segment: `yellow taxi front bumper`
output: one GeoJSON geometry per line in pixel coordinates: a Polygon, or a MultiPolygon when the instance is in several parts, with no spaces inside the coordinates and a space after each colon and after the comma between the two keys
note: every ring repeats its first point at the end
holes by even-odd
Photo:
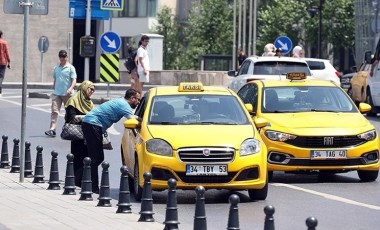
{"type": "Polygon", "coordinates": [[[367,142],[360,145],[347,148],[330,148],[326,149],[316,148],[308,149],[310,148],[302,148],[282,142],[271,141],[265,137],[263,139],[267,146],[268,150],[268,171],[291,171],[314,170],[378,170],[380,166],[379,155],[379,141],[378,136],[376,139],[367,142]],[[343,159],[311,159],[311,154],[312,150],[347,150],[347,156],[343,159]]]}
{"type": "MultiPolygon", "coordinates": [[[[182,189],[193,189],[199,185],[211,189],[228,189],[235,190],[256,189],[260,189],[265,186],[267,179],[266,154],[261,153],[240,157],[238,151],[235,155],[235,158],[230,163],[212,163],[216,165],[227,165],[228,171],[228,175],[208,175],[190,176],[186,175],[186,169],[187,165],[212,165],[209,163],[185,163],[180,160],[176,152],[175,151],[173,157],[169,157],[148,153],[144,154],[143,160],[139,160],[140,164],[140,179],[139,184],[143,187],[143,172],[151,172],[152,176],[151,185],[153,190],[158,190],[167,189],[168,185],[168,179],[173,178],[177,180],[177,188],[182,189]]],[[[266,149],[262,152],[266,153],[266,149]]]]}

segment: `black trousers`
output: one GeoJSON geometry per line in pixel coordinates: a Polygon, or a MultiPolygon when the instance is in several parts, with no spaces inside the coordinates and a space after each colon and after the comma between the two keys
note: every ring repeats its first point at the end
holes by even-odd
{"type": "Polygon", "coordinates": [[[83,122],[82,123],[82,128],[83,132],[87,145],[88,155],[91,159],[91,173],[92,185],[92,189],[94,193],[99,193],[99,184],[98,167],[104,160],[104,153],[102,141],[102,127],[83,122]]]}
{"type": "Polygon", "coordinates": [[[74,156],[73,163],[74,168],[75,184],[77,187],[81,187],[82,175],[83,177],[84,158],[88,156],[87,146],[84,144],[84,140],[78,140],[74,141],[71,141],[71,152],[74,156]]]}

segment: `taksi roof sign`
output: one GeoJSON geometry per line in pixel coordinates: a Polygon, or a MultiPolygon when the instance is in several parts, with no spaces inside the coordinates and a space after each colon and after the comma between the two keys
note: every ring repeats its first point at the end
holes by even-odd
{"type": "Polygon", "coordinates": [[[280,36],[275,40],[274,44],[276,48],[281,48],[283,54],[287,54],[291,51],[292,47],[292,42],[290,38],[286,36],[280,36]]]}
{"type": "Polygon", "coordinates": [[[124,0],[101,0],[101,7],[99,7],[103,10],[120,10],[120,11],[124,9],[124,0]]]}

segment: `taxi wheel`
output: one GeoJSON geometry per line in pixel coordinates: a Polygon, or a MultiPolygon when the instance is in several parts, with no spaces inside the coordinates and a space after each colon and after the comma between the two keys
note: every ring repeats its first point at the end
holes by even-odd
{"type": "Polygon", "coordinates": [[[141,201],[142,195],[142,189],[139,184],[139,168],[137,159],[134,166],[134,170],[133,187],[133,193],[136,201],[141,201]]]}
{"type": "Polygon", "coordinates": [[[268,171],[268,180],[270,183],[273,179],[273,173],[275,172],[271,171],[268,171]]]}
{"type": "Polygon", "coordinates": [[[378,176],[379,170],[374,171],[370,171],[358,170],[357,172],[359,177],[361,181],[366,182],[371,182],[376,180],[378,176]]]}
{"type": "Polygon", "coordinates": [[[265,200],[267,196],[268,190],[268,178],[267,178],[265,186],[261,189],[248,189],[248,193],[251,200],[265,200]]]}
{"type": "Polygon", "coordinates": [[[120,146],[121,152],[122,167],[123,166],[127,165],[125,163],[125,161],[123,151],[122,145],[120,146]]]}

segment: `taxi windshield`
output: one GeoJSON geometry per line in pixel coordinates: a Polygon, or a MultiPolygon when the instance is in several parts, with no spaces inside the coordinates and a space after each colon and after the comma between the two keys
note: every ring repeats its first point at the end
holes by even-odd
{"type": "Polygon", "coordinates": [[[261,108],[263,113],[277,113],[300,112],[357,112],[356,106],[352,103],[344,92],[337,87],[311,86],[289,86],[285,87],[277,87],[263,88],[263,94],[261,108]]]}
{"type": "Polygon", "coordinates": [[[209,95],[187,94],[185,95],[176,95],[156,96],[153,98],[149,116],[149,124],[175,125],[208,124],[226,125],[249,124],[249,121],[241,105],[236,97],[227,95],[209,95]]]}

